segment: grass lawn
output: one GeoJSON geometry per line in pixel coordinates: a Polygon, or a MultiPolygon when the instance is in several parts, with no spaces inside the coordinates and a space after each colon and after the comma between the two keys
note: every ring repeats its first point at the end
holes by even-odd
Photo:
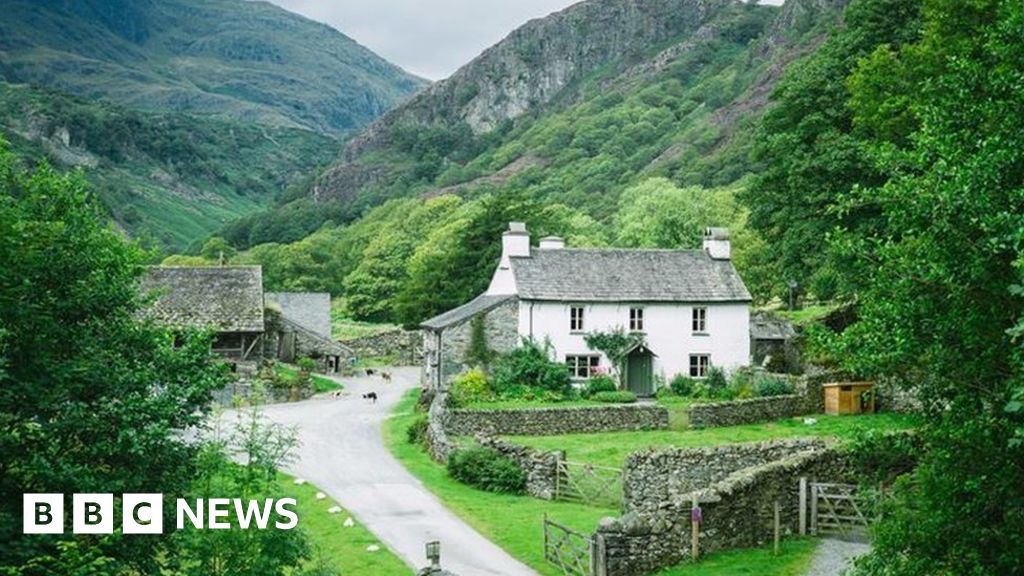
{"type": "Polygon", "coordinates": [[[515,436],[507,438],[514,442],[547,450],[562,449],[566,451],[568,460],[622,468],[628,454],[649,447],[674,447],[693,448],[741,442],[760,441],[792,437],[815,436],[851,437],[861,430],[872,429],[896,430],[914,427],[914,417],[890,413],[872,415],[844,416],[816,415],[817,425],[805,425],[802,417],[792,418],[769,423],[691,430],[666,430],[615,432],[550,436],[515,436]]]}
{"type": "Polygon", "coordinates": [[[658,572],[655,576],[803,576],[810,566],[818,541],[813,539],[804,538],[782,541],[780,555],[774,557],[772,547],[748,549],[741,549],[718,552],[701,559],[697,564],[683,564],[658,572]]]}
{"type": "Polygon", "coordinates": [[[339,514],[329,514],[328,509],[337,504],[332,499],[316,500],[318,489],[310,484],[296,485],[293,478],[285,474],[278,474],[282,495],[296,498],[299,526],[307,535],[314,551],[312,560],[306,563],[311,567],[323,563],[342,574],[410,574],[413,570],[409,567],[357,521],[354,527],[346,527],[342,524],[351,515],[343,509],[339,514]],[[381,548],[375,552],[366,551],[369,545],[376,545],[381,548]]]}
{"type": "Polygon", "coordinates": [[[585,406],[605,406],[609,404],[581,398],[576,399],[559,401],[549,401],[518,399],[508,399],[473,402],[463,407],[469,409],[495,409],[510,410],[540,408],[561,408],[585,406]]]}
{"type": "Polygon", "coordinates": [[[782,308],[773,311],[776,315],[796,325],[806,325],[821,319],[837,309],[839,304],[819,304],[807,306],[797,310],[789,310],[782,308]]]}
{"type": "Polygon", "coordinates": [[[599,508],[564,502],[548,502],[525,496],[502,495],[478,490],[457,482],[449,477],[444,467],[434,462],[421,448],[406,441],[406,428],[419,416],[412,411],[420,391],[414,390],[407,394],[396,407],[392,417],[385,424],[383,433],[386,445],[404,467],[421,480],[448,508],[483,535],[525,564],[544,575],[559,576],[560,572],[543,558],[543,539],[542,518],[545,511],[552,519],[584,533],[592,533],[599,519],[606,516],[619,516],[616,510],[599,508]]]}
{"type": "Polygon", "coordinates": [[[392,324],[381,324],[359,321],[348,318],[344,315],[344,303],[342,299],[333,299],[331,305],[331,313],[332,335],[334,339],[343,341],[356,339],[379,334],[399,329],[399,326],[392,324]]]}
{"type": "MultiPolygon", "coordinates": [[[[312,384],[316,393],[328,392],[342,389],[343,385],[331,379],[314,373],[311,377],[312,384]]],[[[292,382],[298,378],[299,369],[295,366],[278,362],[274,365],[278,375],[287,382],[292,382]]]]}

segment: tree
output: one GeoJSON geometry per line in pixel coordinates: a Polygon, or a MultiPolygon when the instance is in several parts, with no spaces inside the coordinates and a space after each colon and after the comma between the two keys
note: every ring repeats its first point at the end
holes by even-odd
{"type": "Polygon", "coordinates": [[[144,302],[137,289],[145,254],[109,227],[80,174],[60,176],[44,165],[31,173],[22,172],[0,142],[0,360],[0,543],[0,569],[25,567],[26,573],[122,573],[125,569],[151,574],[156,550],[164,543],[164,538],[94,538],[79,536],[27,537],[21,534],[21,494],[26,493],[125,493],[160,492],[174,498],[188,487],[195,448],[177,432],[201,424],[213,390],[225,384],[225,368],[210,357],[208,335],[184,331],[178,340],[166,330],[138,318],[144,302]]]}

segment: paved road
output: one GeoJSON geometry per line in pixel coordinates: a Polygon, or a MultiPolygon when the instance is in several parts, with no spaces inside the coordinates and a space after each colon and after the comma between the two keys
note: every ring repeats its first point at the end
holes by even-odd
{"type": "Polygon", "coordinates": [[[817,549],[811,567],[805,576],[841,576],[852,564],[853,559],[870,551],[870,545],[862,542],[828,538],[822,540],[817,549]]]}
{"type": "Polygon", "coordinates": [[[442,565],[462,576],[519,576],[536,574],[486,539],[450,512],[414,477],[395,460],[384,446],[380,432],[381,424],[405,391],[417,385],[420,372],[416,368],[392,369],[392,382],[387,384],[377,377],[344,378],[346,395],[339,398],[320,397],[297,403],[268,406],[264,411],[272,421],[296,426],[301,443],[296,460],[286,468],[289,473],[312,482],[347,509],[408,564],[415,567],[425,566],[424,543],[438,539],[442,545],[442,565]],[[361,394],[375,391],[380,398],[376,404],[363,401],[361,394]]]}

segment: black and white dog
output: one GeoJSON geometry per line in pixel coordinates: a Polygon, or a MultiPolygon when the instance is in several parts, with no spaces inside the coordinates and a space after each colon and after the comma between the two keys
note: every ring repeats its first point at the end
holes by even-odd
{"type": "Polygon", "coordinates": [[[369,400],[376,404],[378,397],[376,393],[377,392],[370,392],[362,395],[363,399],[369,400]]]}

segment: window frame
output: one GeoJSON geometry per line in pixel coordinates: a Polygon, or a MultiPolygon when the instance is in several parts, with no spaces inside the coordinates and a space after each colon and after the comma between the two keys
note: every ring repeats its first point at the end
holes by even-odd
{"type": "Polygon", "coordinates": [[[691,353],[689,356],[689,369],[688,371],[690,378],[696,378],[701,379],[706,378],[711,366],[710,355],[709,353],[691,353]]]}
{"type": "Polygon", "coordinates": [[[585,310],[584,306],[578,305],[570,305],[569,310],[570,320],[569,325],[570,323],[569,329],[570,333],[583,333],[585,329],[585,310]],[[578,318],[576,313],[578,310],[578,318]]]}
{"type": "Polygon", "coordinates": [[[586,380],[593,377],[595,369],[600,368],[600,355],[596,354],[566,354],[565,359],[565,363],[570,372],[571,379],[586,380]],[[586,363],[581,363],[584,359],[586,363]]]}
{"type": "Polygon", "coordinates": [[[691,321],[691,333],[698,335],[707,335],[708,333],[707,327],[708,321],[708,308],[705,306],[692,306],[691,321]]]}
{"type": "Polygon", "coordinates": [[[629,308],[629,315],[628,319],[629,331],[634,332],[644,332],[645,315],[645,311],[644,307],[635,306],[629,308]]]}

